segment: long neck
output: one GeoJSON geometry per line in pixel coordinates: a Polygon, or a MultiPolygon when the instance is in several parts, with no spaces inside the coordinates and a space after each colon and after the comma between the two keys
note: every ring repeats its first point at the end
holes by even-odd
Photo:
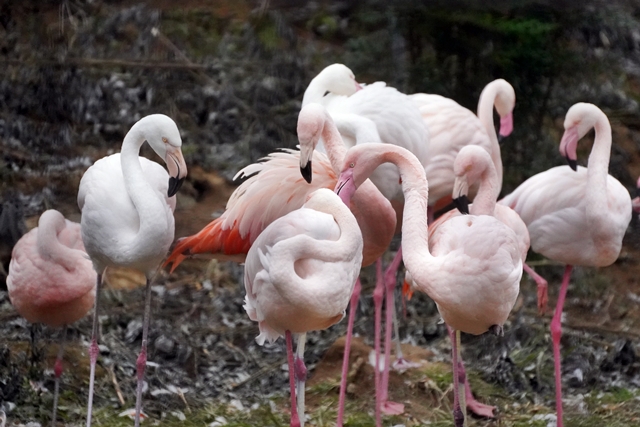
{"type": "Polygon", "coordinates": [[[337,173],[342,169],[344,157],[345,157],[347,150],[344,144],[341,136],[330,114],[325,109],[325,119],[322,133],[322,137],[324,141],[324,146],[334,171],[337,173]]]}
{"type": "MultiPolygon", "coordinates": [[[[301,278],[296,268],[301,263],[308,259],[319,261],[327,264],[354,261],[357,265],[361,265],[362,259],[362,237],[355,219],[346,206],[339,200],[334,203],[329,203],[317,210],[332,216],[341,231],[338,240],[315,239],[305,234],[298,235],[285,242],[286,246],[282,267],[271,272],[274,284],[279,284],[279,292],[289,301],[299,307],[312,307],[317,306],[317,299],[326,296],[330,300],[331,296],[344,290],[344,286],[354,286],[358,270],[354,268],[353,277],[344,277],[351,283],[333,283],[328,287],[326,281],[316,275],[306,278],[301,278]],[[300,292],[303,288],[306,292],[300,292]]],[[[344,274],[350,273],[345,269],[344,274]]]]}
{"type": "Polygon", "coordinates": [[[163,201],[158,198],[145,176],[140,163],[139,154],[140,148],[145,140],[143,134],[139,128],[134,126],[126,135],[122,145],[121,154],[121,166],[127,192],[135,207],[139,217],[139,231],[136,237],[132,243],[136,244],[138,239],[144,236],[148,241],[148,236],[155,234],[154,230],[160,233],[164,233],[163,229],[157,227],[157,221],[160,220],[166,221],[164,214],[165,210],[162,204],[163,201]]]}
{"type": "Polygon", "coordinates": [[[604,224],[608,222],[605,217],[607,211],[604,207],[607,203],[607,181],[612,139],[611,134],[611,128],[608,120],[605,114],[599,111],[597,120],[594,127],[595,131],[595,138],[588,162],[586,199],[587,207],[587,217],[592,219],[592,225],[597,223],[604,224]]]}
{"type": "Polygon", "coordinates": [[[62,265],[66,269],[70,271],[74,271],[76,264],[74,254],[75,250],[63,245],[58,239],[58,234],[64,229],[66,222],[62,215],[50,216],[42,218],[39,224],[37,234],[37,244],[38,252],[42,258],[49,259],[58,264],[62,265]]]}
{"type": "Polygon", "coordinates": [[[495,167],[499,185],[498,192],[499,194],[502,181],[503,172],[500,148],[493,119],[493,113],[495,101],[498,94],[498,89],[496,85],[489,84],[481,93],[478,104],[477,115],[479,119],[486,131],[491,141],[491,150],[490,154],[495,167]]]}
{"type": "Polygon", "coordinates": [[[500,191],[498,177],[494,167],[487,167],[482,173],[480,177],[480,182],[477,194],[474,199],[473,203],[470,208],[470,214],[475,215],[494,215],[495,208],[497,199],[500,191]]]}

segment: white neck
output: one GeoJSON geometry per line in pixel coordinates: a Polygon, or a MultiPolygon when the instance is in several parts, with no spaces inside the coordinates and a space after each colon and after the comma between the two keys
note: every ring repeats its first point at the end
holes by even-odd
{"type": "Polygon", "coordinates": [[[139,155],[140,148],[145,141],[144,132],[139,122],[131,128],[124,139],[121,151],[121,164],[126,190],[134,205],[139,217],[139,229],[137,235],[130,244],[135,248],[139,245],[149,244],[149,242],[162,241],[166,233],[167,225],[165,201],[159,198],[147,180],[141,166],[139,155]]]}
{"type": "Polygon", "coordinates": [[[310,103],[314,102],[318,103],[322,103],[322,99],[327,91],[327,84],[325,75],[321,73],[311,80],[311,81],[304,93],[302,103],[302,107],[310,103]]]}
{"type": "Polygon", "coordinates": [[[595,131],[595,136],[593,146],[588,160],[586,202],[587,206],[586,212],[587,219],[592,226],[599,224],[604,225],[608,223],[606,216],[608,210],[602,208],[607,202],[607,186],[608,172],[612,140],[610,124],[605,114],[598,110],[597,114],[598,116],[594,127],[595,131]]]}
{"type": "Polygon", "coordinates": [[[478,191],[470,208],[470,214],[475,215],[487,215],[494,216],[497,199],[499,195],[500,188],[497,174],[494,167],[487,165],[487,166],[480,176],[478,191]]]}
{"type": "Polygon", "coordinates": [[[478,104],[477,115],[479,119],[486,131],[491,141],[491,150],[490,154],[495,167],[499,185],[498,192],[499,194],[502,181],[503,171],[500,148],[493,119],[493,114],[495,101],[500,90],[497,84],[493,84],[489,83],[481,93],[478,104]]]}

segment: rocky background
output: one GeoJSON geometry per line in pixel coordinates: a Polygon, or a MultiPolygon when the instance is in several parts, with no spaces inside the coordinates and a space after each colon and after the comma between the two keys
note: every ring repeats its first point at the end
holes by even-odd
{"type": "MultiPolygon", "coordinates": [[[[234,187],[230,180],[240,168],[278,148],[296,146],[295,128],[303,92],[311,79],[326,65],[341,61],[353,70],[359,82],[383,81],[407,93],[424,92],[446,95],[474,111],[483,86],[495,78],[506,78],[516,89],[515,130],[503,145],[504,195],[531,175],[563,162],[557,150],[565,112],[576,101],[594,102],[604,110],[612,121],[614,142],[609,172],[633,192],[640,168],[640,1],[495,1],[488,5],[470,0],[388,1],[198,0],[141,2],[88,0],[3,1],[0,7],[0,195],[3,202],[1,245],[7,245],[48,208],[56,208],[75,221],[79,218],[75,197],[82,172],[98,158],[117,151],[128,128],[143,115],[162,112],[173,117],[181,129],[190,176],[180,196],[176,235],[195,233],[221,208],[234,187]]],[[[286,425],[282,344],[261,348],[253,342],[257,330],[242,310],[241,268],[233,264],[193,260],[185,263],[174,275],[161,277],[154,293],[151,358],[159,367],[149,369],[145,409],[153,422],[168,425],[286,425]]],[[[640,425],[640,367],[635,348],[640,337],[637,218],[633,220],[620,261],[606,270],[577,269],[567,304],[567,332],[563,338],[567,425],[640,425]]],[[[523,278],[522,297],[503,341],[487,337],[464,340],[474,385],[481,400],[500,406],[500,421],[472,420],[472,425],[546,425],[553,422],[553,375],[547,317],[540,319],[535,313],[535,285],[523,278]]],[[[57,332],[32,330],[13,310],[5,292],[0,291],[0,402],[11,423],[48,423],[53,346],[46,341],[57,332]],[[31,351],[30,333],[41,339],[31,351]]],[[[102,326],[104,340],[95,420],[101,425],[128,425],[118,414],[133,405],[133,369],[140,338],[142,293],[132,272],[112,274],[102,326]]],[[[408,415],[387,420],[387,425],[449,425],[450,374],[447,367],[449,345],[432,303],[423,297],[409,302],[401,331],[407,343],[429,348],[428,368],[396,377],[395,399],[408,401],[408,415]]],[[[312,424],[333,425],[337,388],[330,347],[345,329],[342,325],[310,337],[309,358],[316,380],[310,392],[312,424]]],[[[82,425],[86,392],[86,341],[91,329],[85,320],[72,328],[68,350],[71,369],[64,381],[61,414],[72,425],[82,425]]],[[[372,386],[365,366],[354,374],[350,425],[371,425],[372,399],[357,399],[372,386]]],[[[371,299],[366,290],[356,326],[366,345],[371,343],[371,299]]],[[[532,256],[537,269],[549,279],[552,303],[563,269],[532,256]]],[[[580,142],[579,163],[585,164],[591,143],[580,142]]],[[[6,269],[9,252],[0,247],[6,269]]],[[[154,159],[150,148],[142,153],[154,159]]]]}

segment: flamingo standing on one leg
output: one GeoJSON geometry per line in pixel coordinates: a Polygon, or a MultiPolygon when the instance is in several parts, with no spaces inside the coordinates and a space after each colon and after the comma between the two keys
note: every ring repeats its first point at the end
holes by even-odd
{"type": "MultiPolygon", "coordinates": [[[[347,148],[358,144],[381,142],[401,146],[412,151],[424,165],[429,161],[429,132],[414,102],[406,95],[382,82],[373,83],[349,95],[339,95],[328,89],[330,82],[332,86],[345,88],[353,87],[353,73],[344,73],[344,66],[340,65],[343,73],[334,72],[335,64],[324,69],[310,84],[303,99],[303,105],[310,102],[318,102],[325,106],[333,119],[347,148]],[[318,80],[323,81],[328,92],[327,96],[320,96],[324,91],[319,89],[318,80]]],[[[401,261],[402,251],[398,250],[394,259],[388,267],[383,277],[376,281],[376,287],[374,291],[375,329],[376,336],[380,333],[378,329],[381,322],[381,310],[383,298],[388,308],[385,328],[385,361],[390,360],[390,345],[392,318],[395,314],[393,296],[396,283],[396,273],[401,261]]],[[[400,225],[403,201],[397,168],[391,164],[384,164],[371,174],[370,178],[383,195],[391,201],[398,215],[397,227],[400,225]]],[[[404,410],[404,406],[387,400],[387,387],[389,371],[389,363],[385,362],[381,380],[382,387],[376,387],[376,393],[381,395],[382,411],[388,414],[401,414],[404,410]]],[[[303,156],[301,166],[302,176],[309,176],[311,162],[305,164],[306,156],[303,156]]],[[[411,366],[403,358],[398,344],[396,353],[399,365],[411,366]]],[[[380,344],[374,344],[376,365],[380,362],[380,344]]],[[[321,153],[324,149],[321,141],[317,148],[321,153]]],[[[339,415],[337,426],[341,426],[342,419],[339,415]]],[[[345,364],[349,354],[345,354],[345,364]]],[[[376,375],[380,374],[376,368],[376,375]]]]}
{"type": "Polygon", "coordinates": [[[129,267],[143,272],[146,277],[146,293],[141,351],[137,361],[137,383],[135,425],[139,427],[150,312],[150,284],[161,262],[165,257],[174,238],[174,221],[175,195],[187,174],[187,170],[181,150],[182,143],[179,131],[174,121],[165,115],[156,114],[144,117],[133,126],[123,140],[121,152],[99,159],[86,171],[81,180],[78,195],[78,204],[82,212],[81,225],[83,241],[97,273],[97,284],[90,354],[90,376],[87,427],[91,425],[93,386],[98,349],[97,343],[100,287],[103,273],[106,267],[129,267]],[[169,174],[157,163],[139,156],[139,149],[146,140],[152,148],[167,164],[169,174]]]}
{"type": "MultiPolygon", "coordinates": [[[[348,151],[338,185],[339,195],[346,201],[359,185],[380,163],[391,162],[400,168],[405,204],[402,228],[403,260],[418,289],[426,293],[436,302],[439,311],[445,322],[456,331],[453,349],[454,382],[461,383],[460,387],[454,387],[454,418],[457,427],[465,424],[464,407],[464,373],[459,371],[459,332],[481,334],[490,331],[501,335],[502,327],[517,298],[522,270],[522,257],[519,240],[514,231],[493,216],[493,209],[488,209],[478,215],[454,216],[431,231],[427,224],[428,186],[424,170],[415,157],[404,149],[388,145],[372,145],[368,147],[356,146],[348,151]]],[[[476,199],[477,207],[489,206],[492,201],[476,199]]]]}
{"type": "Polygon", "coordinates": [[[584,103],[577,103],[568,110],[564,124],[565,131],[560,144],[560,153],[567,158],[570,166],[558,166],[531,177],[499,202],[514,209],[527,225],[530,235],[532,249],[550,259],[567,264],[565,270],[551,326],[554,356],[557,416],[558,427],[563,426],[560,352],[561,322],[563,307],[573,265],[593,266],[600,267],[611,265],[619,255],[624,235],[631,218],[632,205],[629,193],[620,182],[608,174],[608,168],[612,141],[610,125],[606,115],[595,105],[584,103]],[[577,143],[591,128],[595,128],[595,137],[587,168],[577,166],[577,143]]]}
{"type": "MultiPolygon", "coordinates": [[[[62,214],[55,210],[48,210],[41,215],[37,226],[22,237],[13,248],[7,281],[9,296],[18,313],[32,323],[43,323],[52,327],[64,327],[84,317],[93,306],[95,297],[96,274],[90,261],[87,256],[80,234],[80,224],[66,220],[62,214]]],[[[64,342],[61,342],[54,368],[55,382],[52,421],[52,426],[56,425],[56,418],[60,379],[63,369],[62,363],[64,342]]]]}
{"type": "Polygon", "coordinates": [[[348,304],[361,268],[363,243],[362,236],[354,216],[336,195],[328,189],[319,189],[310,195],[303,207],[280,218],[269,225],[255,241],[247,255],[244,278],[246,291],[245,308],[251,319],[259,323],[260,333],[256,341],[261,345],[267,340],[272,342],[282,335],[286,336],[291,395],[291,427],[304,426],[304,385],[306,374],[303,358],[305,337],[308,331],[325,329],[341,320],[348,304]],[[291,334],[298,334],[298,351],[294,362],[291,334]],[[294,387],[294,376],[298,385],[294,387]]]}

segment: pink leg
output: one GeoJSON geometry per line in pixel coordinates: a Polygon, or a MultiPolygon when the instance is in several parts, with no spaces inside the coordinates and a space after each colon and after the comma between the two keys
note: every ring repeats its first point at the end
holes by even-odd
{"type": "Polygon", "coordinates": [[[561,321],[562,313],[572,269],[572,265],[567,265],[565,269],[564,275],[560,290],[554,315],[551,324],[551,332],[553,345],[556,395],[557,423],[557,427],[563,427],[563,422],[562,418],[563,416],[562,399],[561,364],[560,343],[562,331],[561,328],[561,321]]]}
{"type": "MultiPolygon", "coordinates": [[[[466,408],[476,415],[488,418],[494,418],[495,416],[493,412],[497,408],[494,406],[486,405],[476,400],[471,391],[468,379],[461,356],[459,356],[458,371],[458,378],[463,377],[464,379],[466,408]]],[[[453,344],[455,340],[455,331],[447,325],[448,334],[453,344]]]]}
{"type": "Polygon", "coordinates": [[[460,365],[458,362],[458,345],[454,330],[448,328],[452,342],[452,353],[453,375],[453,385],[454,395],[453,414],[455,427],[463,427],[465,415],[461,407],[459,390],[460,378],[460,374],[459,369],[460,365]]]}
{"type": "Polygon", "coordinates": [[[140,423],[140,416],[142,408],[142,394],[145,370],[146,370],[148,333],[150,320],[151,290],[151,279],[147,277],[146,286],[145,305],[144,312],[142,338],[141,349],[137,361],[137,379],[136,402],[136,410],[134,422],[135,427],[139,427],[140,423]]]}
{"type": "Polygon", "coordinates": [[[404,413],[404,405],[394,402],[388,401],[388,389],[390,362],[392,325],[395,306],[394,303],[394,292],[396,284],[396,274],[402,259],[402,249],[400,246],[392,262],[388,267],[384,275],[384,280],[386,291],[386,309],[385,332],[385,363],[382,378],[381,390],[382,412],[391,415],[398,415],[404,413]]]}
{"type": "Polygon", "coordinates": [[[531,267],[524,263],[523,266],[524,271],[531,277],[533,278],[537,285],[537,290],[538,310],[540,315],[542,315],[546,312],[548,303],[548,285],[547,281],[535,272],[531,267]]]}
{"type": "Polygon", "coordinates": [[[98,337],[98,329],[99,309],[100,293],[102,278],[102,273],[97,274],[96,294],[94,308],[91,344],[89,348],[90,362],[90,373],[89,394],[88,398],[87,421],[86,426],[91,427],[92,415],[92,407],[94,390],[95,372],[95,368],[99,352],[99,348],[97,343],[98,337]]]}
{"type": "Polygon", "coordinates": [[[350,348],[353,331],[353,327],[355,318],[355,314],[361,291],[361,283],[359,277],[356,281],[350,302],[349,314],[348,321],[343,360],[338,407],[338,415],[336,425],[336,427],[342,427],[343,425],[345,400],[349,367],[350,348]]]}
{"type": "Polygon", "coordinates": [[[54,391],[53,409],[52,416],[52,427],[55,427],[56,423],[59,392],[60,377],[61,377],[63,370],[63,360],[64,346],[66,339],[67,328],[65,324],[63,332],[63,338],[62,338],[54,367],[55,382],[54,391]]]}
{"type": "Polygon", "coordinates": [[[295,374],[294,360],[293,349],[292,337],[291,332],[287,330],[285,333],[286,346],[287,350],[287,357],[289,372],[289,378],[291,398],[291,414],[290,427],[300,427],[300,421],[298,416],[296,398],[296,390],[294,378],[295,374]]]}
{"type": "Polygon", "coordinates": [[[374,378],[376,392],[375,409],[376,427],[381,427],[381,421],[382,391],[380,385],[380,355],[381,351],[380,347],[381,323],[381,312],[384,290],[384,278],[382,272],[382,262],[379,258],[376,263],[376,284],[373,295],[375,315],[374,316],[374,351],[375,355],[374,378]]]}

